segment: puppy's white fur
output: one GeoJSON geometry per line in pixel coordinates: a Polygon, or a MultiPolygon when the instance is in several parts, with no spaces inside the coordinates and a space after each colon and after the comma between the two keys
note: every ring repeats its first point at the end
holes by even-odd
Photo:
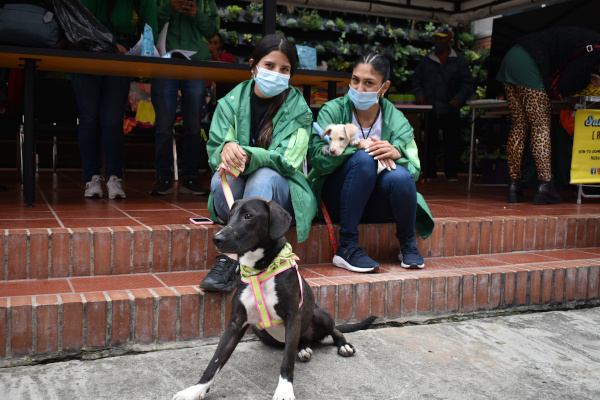
{"type": "Polygon", "coordinates": [[[255,249],[257,250],[247,252],[242,255],[239,260],[240,264],[244,265],[248,267],[253,268],[259,260],[261,260],[264,256],[264,249],[262,248],[255,249]]]}
{"type": "Polygon", "coordinates": [[[296,400],[293,389],[293,384],[280,376],[279,379],[279,383],[272,400],[296,400]]]}
{"type": "MultiPolygon", "coordinates": [[[[352,124],[329,124],[326,128],[321,137],[323,140],[325,136],[329,136],[329,145],[322,146],[322,153],[325,155],[338,156],[342,154],[348,145],[355,147],[360,143],[360,138],[354,137],[359,128],[352,124]]],[[[377,172],[378,174],[386,168],[378,159],[378,165],[377,172]]]]}
{"type": "Polygon", "coordinates": [[[187,388],[177,393],[173,396],[172,400],[203,400],[206,394],[212,385],[214,379],[209,382],[205,384],[198,384],[187,388]]]}

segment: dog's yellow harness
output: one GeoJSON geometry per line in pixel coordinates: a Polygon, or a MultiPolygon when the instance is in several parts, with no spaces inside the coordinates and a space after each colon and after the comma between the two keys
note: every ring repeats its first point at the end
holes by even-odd
{"type": "Polygon", "coordinates": [[[240,264],[241,276],[241,280],[245,283],[250,284],[252,289],[258,311],[260,315],[261,321],[254,325],[260,330],[284,324],[284,320],[280,319],[272,320],[264,302],[264,297],[262,291],[262,283],[272,278],[278,274],[291,268],[295,268],[297,273],[300,290],[300,307],[302,306],[303,298],[303,291],[302,280],[296,262],[299,258],[292,252],[292,246],[287,242],[283,248],[266,270],[260,270],[240,264]]]}

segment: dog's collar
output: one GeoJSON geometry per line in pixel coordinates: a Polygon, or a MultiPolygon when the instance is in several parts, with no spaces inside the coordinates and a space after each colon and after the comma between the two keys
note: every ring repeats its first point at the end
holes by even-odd
{"type": "Polygon", "coordinates": [[[264,301],[264,297],[262,291],[262,283],[270,279],[280,273],[292,267],[296,269],[297,274],[300,287],[300,307],[302,306],[303,298],[303,293],[302,280],[295,261],[299,259],[293,252],[290,244],[286,243],[284,247],[266,270],[260,270],[240,264],[240,272],[242,282],[250,284],[261,319],[255,326],[259,329],[270,328],[284,323],[282,319],[273,320],[271,319],[264,301]]]}

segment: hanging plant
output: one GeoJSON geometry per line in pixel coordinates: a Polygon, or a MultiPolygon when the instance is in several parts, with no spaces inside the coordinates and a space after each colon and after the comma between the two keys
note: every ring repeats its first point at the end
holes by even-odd
{"type": "Polygon", "coordinates": [[[356,22],[352,22],[348,27],[350,31],[354,33],[358,32],[359,28],[358,24],[356,22]]]}
{"type": "Polygon", "coordinates": [[[328,20],[324,22],[324,27],[329,30],[332,31],[336,26],[335,22],[332,20],[328,20]]]}
{"type": "Polygon", "coordinates": [[[384,33],[385,29],[385,27],[383,25],[379,24],[375,26],[374,31],[376,34],[381,35],[384,33]]]}
{"type": "Polygon", "coordinates": [[[325,47],[323,45],[319,44],[318,43],[315,47],[315,49],[317,53],[317,54],[321,54],[325,52],[325,47]]]}

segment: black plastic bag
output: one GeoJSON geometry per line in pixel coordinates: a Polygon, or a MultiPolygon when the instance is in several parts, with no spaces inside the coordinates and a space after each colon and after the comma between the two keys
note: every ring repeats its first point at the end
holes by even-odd
{"type": "Polygon", "coordinates": [[[118,49],[111,32],[99,22],[97,18],[82,4],[80,0],[52,0],[56,15],[68,41],[74,45],[77,50],[107,53],[118,53],[118,49]]]}

